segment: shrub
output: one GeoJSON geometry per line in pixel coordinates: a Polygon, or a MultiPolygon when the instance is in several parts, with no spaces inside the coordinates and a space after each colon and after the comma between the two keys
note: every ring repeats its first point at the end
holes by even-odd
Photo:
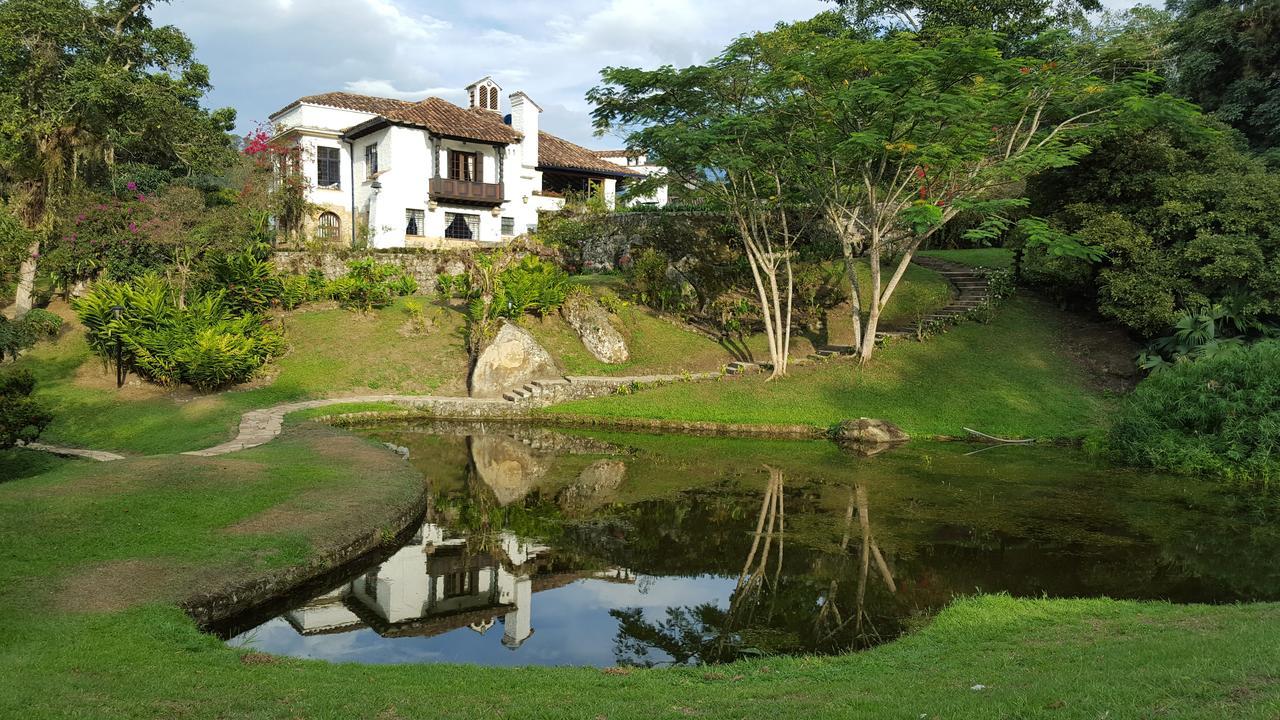
{"type": "Polygon", "coordinates": [[[257,248],[218,257],[210,265],[210,290],[221,290],[229,306],[239,313],[258,313],[266,311],[277,301],[281,300],[283,289],[282,280],[277,274],[274,266],[265,256],[262,250],[257,248]]]}
{"type": "Polygon", "coordinates": [[[1127,463],[1189,473],[1202,473],[1227,478],[1267,483],[1280,475],[1280,341],[1263,341],[1250,346],[1240,346],[1196,360],[1179,362],[1143,380],[1125,404],[1106,437],[1106,452],[1114,459],[1127,463]]]}
{"type": "Polygon", "coordinates": [[[12,447],[19,442],[34,442],[53,418],[45,408],[30,398],[35,385],[34,377],[30,371],[24,370],[0,375],[0,449],[12,447]]]}
{"type": "Polygon", "coordinates": [[[567,273],[552,263],[535,256],[529,255],[499,273],[498,291],[494,302],[497,314],[504,317],[516,318],[529,311],[541,316],[556,310],[562,305],[569,291],[569,279],[567,273]]]}
{"type": "Polygon", "coordinates": [[[53,313],[43,309],[36,308],[29,311],[21,320],[10,321],[0,315],[0,362],[7,357],[16,359],[19,353],[31,347],[41,338],[55,338],[63,326],[62,318],[53,313]]]}
{"type": "Polygon", "coordinates": [[[54,313],[40,308],[33,308],[21,320],[31,329],[33,336],[55,338],[59,333],[63,325],[63,319],[54,313]]]}
{"type": "Polygon", "coordinates": [[[416,281],[396,265],[379,263],[369,257],[349,262],[347,274],[328,283],[326,289],[328,295],[345,307],[366,311],[375,307],[384,307],[391,302],[392,297],[412,295],[419,290],[416,281]]]}
{"type": "Polygon", "coordinates": [[[630,269],[631,276],[641,302],[654,308],[664,310],[678,303],[679,290],[666,274],[670,263],[669,258],[662,253],[651,248],[645,248],[635,260],[630,269]]]}
{"type": "Polygon", "coordinates": [[[75,302],[74,307],[86,329],[86,338],[91,349],[106,360],[114,360],[117,346],[121,349],[122,362],[147,379],[165,386],[188,383],[204,392],[249,379],[257,369],[284,350],[284,336],[257,313],[245,313],[227,301],[225,293],[218,291],[197,296],[184,307],[178,307],[173,287],[154,275],[145,275],[130,283],[100,282],[86,295],[75,302]],[[113,307],[121,307],[118,316],[113,307]]]}
{"type": "Polygon", "coordinates": [[[314,300],[317,296],[317,292],[308,276],[298,275],[291,275],[280,278],[280,293],[279,298],[281,306],[286,309],[294,309],[309,301],[314,300]]]}

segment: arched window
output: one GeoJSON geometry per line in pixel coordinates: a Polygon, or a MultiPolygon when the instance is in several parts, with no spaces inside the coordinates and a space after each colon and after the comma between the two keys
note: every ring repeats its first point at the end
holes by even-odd
{"type": "Polygon", "coordinates": [[[489,87],[489,101],[490,109],[495,110],[499,110],[498,93],[497,87],[489,87]]]}
{"type": "Polygon", "coordinates": [[[316,235],[318,239],[326,241],[335,241],[339,238],[340,230],[340,219],[335,213],[326,211],[321,213],[318,219],[316,235]]]}

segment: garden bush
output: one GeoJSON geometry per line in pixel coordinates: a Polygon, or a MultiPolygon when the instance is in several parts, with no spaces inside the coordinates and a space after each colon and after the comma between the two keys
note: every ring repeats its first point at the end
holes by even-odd
{"type": "Polygon", "coordinates": [[[530,254],[499,273],[498,293],[495,299],[496,313],[503,317],[515,318],[529,312],[542,316],[555,311],[565,302],[569,288],[569,279],[566,272],[554,264],[530,254]]]}
{"type": "Polygon", "coordinates": [[[52,420],[50,413],[42,406],[30,398],[35,385],[35,379],[30,371],[24,370],[0,375],[0,449],[12,447],[18,442],[33,442],[52,420]]]}
{"type": "Polygon", "coordinates": [[[1269,484],[1280,475],[1280,341],[1268,340],[1245,346],[1237,346],[1197,360],[1177,363],[1145,378],[1126,402],[1106,437],[1106,450],[1113,459],[1130,464],[1269,484]]]}
{"type": "Polygon", "coordinates": [[[259,313],[245,313],[227,301],[224,291],[209,292],[189,300],[184,308],[179,306],[174,288],[156,275],[144,275],[129,283],[100,282],[90,292],[73,305],[85,328],[87,341],[95,353],[112,362],[119,346],[124,364],[148,380],[167,386],[187,383],[204,392],[248,380],[261,366],[284,351],[284,336],[259,313]],[[118,317],[113,308],[121,308],[118,317]]]}
{"type": "Polygon", "coordinates": [[[248,249],[241,252],[218,256],[211,262],[209,290],[219,290],[223,292],[226,303],[237,312],[243,314],[264,312],[282,299],[283,281],[268,258],[269,248],[264,246],[248,249]]]}
{"type": "Polygon", "coordinates": [[[0,362],[7,358],[16,359],[19,353],[31,347],[41,338],[52,338],[57,336],[63,325],[62,318],[44,309],[36,308],[31,310],[19,320],[11,321],[0,315],[0,362]]]}
{"type": "Polygon", "coordinates": [[[366,311],[373,308],[388,306],[394,296],[408,296],[416,293],[418,289],[416,281],[396,265],[380,263],[371,258],[349,261],[347,274],[328,283],[325,293],[344,307],[366,311]]]}

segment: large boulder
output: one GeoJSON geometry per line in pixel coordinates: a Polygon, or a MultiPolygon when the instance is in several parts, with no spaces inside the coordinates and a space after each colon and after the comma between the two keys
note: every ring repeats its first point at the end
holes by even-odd
{"type": "Polygon", "coordinates": [[[477,398],[500,398],[506,392],[535,380],[557,378],[560,374],[553,358],[527,331],[505,320],[493,340],[478,357],[470,377],[470,395],[477,398]]]}
{"type": "Polygon", "coordinates": [[[572,293],[561,306],[561,314],[577,333],[586,349],[599,361],[611,364],[619,364],[629,360],[629,350],[625,340],[612,323],[608,313],[595,298],[585,293],[572,293]]]}
{"type": "Polygon", "coordinates": [[[859,419],[842,421],[836,428],[835,437],[837,441],[860,445],[873,445],[892,444],[904,442],[910,439],[909,435],[889,421],[877,419],[859,418],[859,419]]]}

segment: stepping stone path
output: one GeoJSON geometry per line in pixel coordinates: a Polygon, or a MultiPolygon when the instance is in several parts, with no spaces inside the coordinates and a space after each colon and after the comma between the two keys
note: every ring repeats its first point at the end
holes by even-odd
{"type": "Polygon", "coordinates": [[[124,456],[108,452],[56,446],[36,442],[34,443],[20,443],[19,446],[27,449],[45,452],[55,455],[65,457],[83,458],[103,462],[125,459],[124,456]]]}
{"type": "MultiPolygon", "coordinates": [[[[912,257],[913,263],[942,275],[951,284],[955,291],[953,298],[946,306],[924,317],[917,326],[909,329],[892,329],[876,332],[877,341],[892,337],[918,337],[923,324],[936,322],[947,323],[989,302],[989,282],[984,270],[936,258],[917,256],[912,257]]],[[[809,358],[816,361],[855,355],[858,349],[851,346],[829,345],[818,349],[809,358]]]]}

